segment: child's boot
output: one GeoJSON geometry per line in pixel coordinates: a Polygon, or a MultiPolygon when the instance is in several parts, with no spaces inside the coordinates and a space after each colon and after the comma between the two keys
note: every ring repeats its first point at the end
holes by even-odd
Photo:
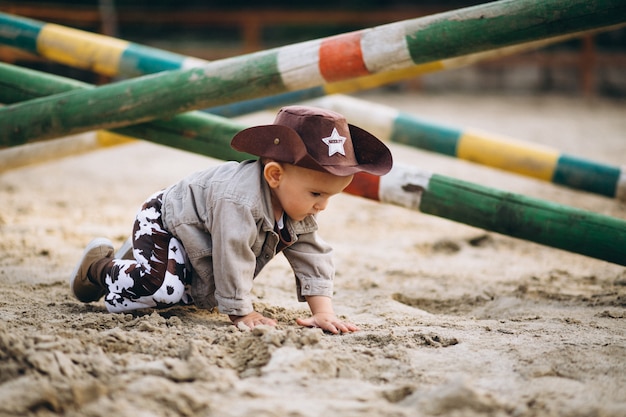
{"type": "Polygon", "coordinates": [[[98,300],[105,294],[105,287],[101,278],[104,266],[113,259],[114,249],[112,242],[105,238],[96,238],[89,243],[86,248],[81,259],[75,268],[70,278],[70,286],[74,295],[79,300],[86,303],[98,300]]]}

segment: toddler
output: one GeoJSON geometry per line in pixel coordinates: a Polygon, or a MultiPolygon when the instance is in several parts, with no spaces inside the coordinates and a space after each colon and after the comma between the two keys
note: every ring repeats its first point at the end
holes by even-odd
{"type": "Polygon", "coordinates": [[[332,333],[351,332],[358,330],[357,326],[336,316],[332,303],[334,269],[330,248],[317,234],[316,215],[325,209],[330,198],[344,190],[358,171],[382,176],[392,168],[392,157],[388,148],[378,139],[364,130],[350,124],[338,113],[308,106],[287,106],[280,110],[273,124],[250,127],[236,134],[231,143],[233,149],[259,156],[257,161],[229,162],[194,174],[148,198],[137,215],[132,233],[133,259],[115,259],[113,244],[106,238],[97,238],[90,242],[70,278],[71,291],[82,302],[98,301],[103,296],[108,312],[126,312],[142,308],[162,308],[181,303],[209,309],[217,307],[236,325],[242,323],[251,328],[261,324],[276,325],[276,321],[253,310],[251,291],[254,278],[277,253],[282,252],[294,270],[298,300],[308,303],[312,315],[297,320],[298,325],[321,328],[332,333]]]}

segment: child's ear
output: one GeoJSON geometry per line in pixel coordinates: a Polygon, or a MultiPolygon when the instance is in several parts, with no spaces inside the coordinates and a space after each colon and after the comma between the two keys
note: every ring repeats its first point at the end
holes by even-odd
{"type": "Polygon", "coordinates": [[[283,167],[277,162],[272,161],[265,164],[264,170],[264,177],[268,184],[272,188],[277,188],[284,173],[283,167]]]}

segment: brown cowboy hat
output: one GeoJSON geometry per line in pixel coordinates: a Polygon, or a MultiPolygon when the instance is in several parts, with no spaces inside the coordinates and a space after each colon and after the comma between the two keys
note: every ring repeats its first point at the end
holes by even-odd
{"type": "Polygon", "coordinates": [[[271,159],[340,176],[346,176],[361,172],[366,172],[375,175],[383,175],[390,171],[392,164],[392,156],[387,146],[374,136],[361,128],[348,124],[344,116],[333,111],[307,106],[288,106],[280,109],[273,124],[256,126],[242,130],[234,136],[231,146],[236,150],[271,159]]]}

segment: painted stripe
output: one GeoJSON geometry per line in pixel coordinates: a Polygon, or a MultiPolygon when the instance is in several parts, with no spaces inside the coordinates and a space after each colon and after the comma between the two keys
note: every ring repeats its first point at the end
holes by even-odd
{"type": "Polygon", "coordinates": [[[389,24],[362,31],[361,44],[362,52],[366,67],[370,73],[376,73],[384,71],[391,71],[412,66],[413,62],[408,50],[405,28],[403,24],[389,24]]]}
{"type": "Polygon", "coordinates": [[[394,121],[397,117],[399,113],[397,109],[347,96],[339,95],[333,96],[325,97],[315,101],[314,104],[323,107],[327,108],[342,114],[348,119],[349,123],[360,127],[368,131],[381,140],[390,142],[394,127],[394,121]]]}
{"type": "Polygon", "coordinates": [[[507,138],[499,138],[476,131],[472,132],[464,132],[459,139],[457,154],[458,158],[528,176],[541,179],[547,181],[551,181],[559,158],[559,152],[552,148],[536,144],[532,144],[507,138]]]}
{"type": "Polygon", "coordinates": [[[559,159],[552,181],[556,183],[587,191],[592,192],[610,197],[615,197],[616,189],[620,178],[621,172],[619,167],[603,165],[576,157],[562,154],[559,159]]]}
{"type": "Polygon", "coordinates": [[[404,113],[399,113],[397,118],[395,119],[391,141],[395,143],[398,143],[450,156],[456,156],[458,141],[461,133],[459,130],[427,122],[404,113]]]}
{"type": "Polygon", "coordinates": [[[355,174],[352,181],[344,190],[346,193],[366,198],[377,201],[379,201],[380,177],[368,173],[360,172],[355,174]]]}
{"type": "Polygon", "coordinates": [[[127,136],[109,131],[100,130],[96,132],[96,141],[100,147],[110,147],[135,142],[138,140],[133,137],[127,136]]]}
{"type": "Polygon", "coordinates": [[[379,197],[381,202],[385,203],[392,204],[419,211],[423,194],[428,190],[432,173],[410,166],[399,164],[395,164],[390,172],[380,178],[380,182],[379,197]]]}
{"type": "Polygon", "coordinates": [[[426,73],[438,71],[443,69],[443,64],[440,61],[421,65],[414,65],[408,68],[404,68],[392,71],[387,71],[356,78],[326,84],[324,87],[325,94],[349,93],[378,87],[395,82],[408,79],[426,73]]]}
{"type": "Polygon", "coordinates": [[[284,84],[288,90],[296,90],[315,87],[326,83],[319,70],[319,55],[318,53],[321,40],[316,40],[283,47],[278,49],[278,69],[284,84]]]}
{"type": "Polygon", "coordinates": [[[616,198],[622,201],[626,201],[626,168],[622,167],[621,172],[616,188],[615,194],[616,198]]]}
{"type": "Polygon", "coordinates": [[[139,75],[154,73],[166,70],[173,70],[181,68],[185,59],[184,56],[158,49],[137,44],[129,43],[123,53],[117,71],[120,74],[124,74],[130,76],[141,76],[139,75]]]}
{"type": "Polygon", "coordinates": [[[202,67],[210,63],[210,61],[193,57],[186,56],[181,65],[181,69],[186,69],[197,68],[202,67]]]}
{"type": "Polygon", "coordinates": [[[37,38],[44,24],[34,20],[23,18],[18,19],[13,16],[0,13],[0,35],[3,44],[26,50],[35,53],[37,52],[37,38]]]}
{"type": "Polygon", "coordinates": [[[48,23],[42,29],[38,38],[37,47],[39,54],[53,60],[79,68],[86,68],[102,74],[112,76],[116,75],[121,56],[129,43],[121,40],[48,23]]]}
{"type": "Polygon", "coordinates": [[[325,39],[321,43],[319,49],[319,68],[322,75],[326,82],[331,82],[351,78],[364,76],[370,74],[364,64],[360,44],[361,35],[359,31],[325,39]]]}
{"type": "Polygon", "coordinates": [[[235,117],[244,114],[248,114],[265,108],[276,107],[304,101],[319,97],[324,94],[321,86],[308,89],[300,90],[249,100],[245,100],[226,105],[213,107],[205,110],[206,112],[225,117],[235,117]]]}

